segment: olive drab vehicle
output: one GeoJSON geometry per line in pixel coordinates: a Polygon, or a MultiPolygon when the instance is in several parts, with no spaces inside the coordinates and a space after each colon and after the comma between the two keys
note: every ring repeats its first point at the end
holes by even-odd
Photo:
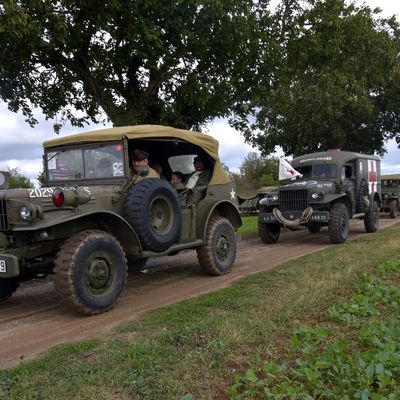
{"type": "Polygon", "coordinates": [[[382,202],[381,209],[384,212],[388,212],[391,218],[396,218],[399,214],[400,188],[400,174],[392,174],[388,175],[382,175],[381,178],[382,202]]]}
{"type": "Polygon", "coordinates": [[[281,228],[287,228],[291,230],[308,229],[310,233],[318,233],[324,226],[328,227],[331,243],[343,243],[347,239],[349,231],[349,218],[363,219],[366,232],[374,232],[378,230],[379,210],[381,205],[380,158],[376,156],[337,150],[328,151],[304,155],[293,159],[291,166],[303,176],[285,185],[283,185],[260,200],[260,211],[258,223],[258,229],[261,240],[266,243],[274,243],[279,239],[281,228]]]}
{"type": "Polygon", "coordinates": [[[108,310],[115,304],[125,286],[127,269],[143,268],[148,258],[173,254],[186,249],[195,249],[201,266],[209,275],[221,275],[231,271],[236,255],[236,242],[235,231],[241,224],[234,186],[221,164],[218,154],[218,142],[208,135],[160,126],[145,125],[113,128],[61,137],[44,142],[44,164],[48,187],[25,189],[7,189],[8,173],[0,173],[0,299],[5,300],[13,294],[21,282],[53,274],[55,287],[63,302],[73,310],[84,315],[97,314],[108,310]],[[209,184],[176,190],[169,182],[172,172],[179,170],[188,178],[193,171],[193,159],[198,156],[206,160],[211,171],[209,184]],[[135,148],[149,153],[149,160],[162,166],[163,178],[145,178],[150,169],[144,168],[138,181],[131,179],[130,156],[135,148]]]}

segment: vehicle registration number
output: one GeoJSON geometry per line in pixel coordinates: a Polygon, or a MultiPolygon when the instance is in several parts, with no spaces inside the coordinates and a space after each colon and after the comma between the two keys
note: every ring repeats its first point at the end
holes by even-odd
{"type": "Polygon", "coordinates": [[[6,265],[6,261],[2,260],[0,260],[0,273],[6,273],[7,271],[6,265]]]}

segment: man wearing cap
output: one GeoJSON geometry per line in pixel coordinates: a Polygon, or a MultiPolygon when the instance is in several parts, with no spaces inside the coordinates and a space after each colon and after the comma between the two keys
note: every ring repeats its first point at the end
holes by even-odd
{"type": "Polygon", "coordinates": [[[208,162],[204,157],[200,156],[196,156],[193,161],[193,163],[195,170],[188,180],[186,187],[190,189],[200,186],[207,186],[211,178],[211,172],[208,168],[208,162]]]}
{"type": "Polygon", "coordinates": [[[155,170],[149,167],[149,154],[143,150],[135,149],[132,153],[132,180],[136,183],[144,179],[151,178],[158,178],[160,177],[155,170]]]}

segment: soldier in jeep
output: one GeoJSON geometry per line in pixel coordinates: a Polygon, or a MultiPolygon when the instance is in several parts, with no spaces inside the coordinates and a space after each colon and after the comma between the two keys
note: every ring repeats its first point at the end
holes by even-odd
{"type": "Polygon", "coordinates": [[[135,149],[132,153],[131,160],[132,158],[132,180],[136,183],[146,178],[160,178],[159,174],[152,168],[149,165],[149,154],[143,150],[135,149]]]}
{"type": "Polygon", "coordinates": [[[190,189],[196,186],[203,186],[208,184],[211,178],[211,172],[209,168],[209,163],[206,158],[199,155],[195,157],[193,161],[193,165],[195,170],[189,178],[186,187],[190,189]]]}

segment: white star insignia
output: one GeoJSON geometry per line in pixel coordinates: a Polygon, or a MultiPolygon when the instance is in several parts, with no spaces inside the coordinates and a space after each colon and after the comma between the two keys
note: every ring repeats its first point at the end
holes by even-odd
{"type": "Polygon", "coordinates": [[[230,194],[231,196],[231,200],[234,200],[235,198],[236,193],[233,189],[232,187],[230,194]]]}

